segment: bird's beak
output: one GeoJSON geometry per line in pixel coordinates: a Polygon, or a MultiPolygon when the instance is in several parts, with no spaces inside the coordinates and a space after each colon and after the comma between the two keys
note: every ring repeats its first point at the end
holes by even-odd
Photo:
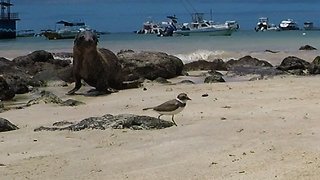
{"type": "Polygon", "coordinates": [[[188,96],[187,99],[187,100],[191,100],[188,96]]]}

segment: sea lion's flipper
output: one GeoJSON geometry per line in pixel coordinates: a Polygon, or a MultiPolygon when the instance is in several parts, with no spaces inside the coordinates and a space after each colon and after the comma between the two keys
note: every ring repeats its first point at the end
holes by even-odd
{"type": "Polygon", "coordinates": [[[74,95],[76,91],[78,91],[81,87],[82,86],[81,79],[77,79],[75,85],[75,87],[66,94],[69,95],[74,95]]]}

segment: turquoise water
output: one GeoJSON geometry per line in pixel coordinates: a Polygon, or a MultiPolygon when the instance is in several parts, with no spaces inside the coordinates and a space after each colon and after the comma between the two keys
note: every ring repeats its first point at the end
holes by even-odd
{"type": "MultiPolygon", "coordinates": [[[[320,48],[320,31],[293,31],[271,32],[240,31],[228,36],[196,36],[158,37],[155,35],[140,35],[132,33],[113,33],[101,36],[99,40],[99,47],[107,48],[115,52],[117,52],[123,49],[131,49],[137,51],[160,51],[175,55],[188,55],[194,53],[220,53],[226,51],[241,52],[239,51],[252,52],[262,52],[266,50],[291,51],[296,51],[300,46],[308,44],[317,48],[320,48]]],[[[10,53],[19,55],[41,49],[50,51],[51,52],[62,52],[60,51],[72,52],[73,41],[72,39],[62,40],[47,40],[42,37],[34,37],[30,38],[19,38],[11,40],[0,40],[0,56],[10,53]]]]}
{"type": "Polygon", "coordinates": [[[191,21],[190,13],[199,12],[205,13],[205,19],[211,19],[210,9],[212,12],[212,19],[217,22],[223,22],[227,20],[234,20],[238,21],[242,30],[253,30],[259,17],[269,17],[271,23],[278,24],[285,19],[290,18],[295,19],[302,29],[304,21],[313,21],[316,26],[320,26],[320,20],[319,22],[320,13],[319,9],[320,5],[320,1],[316,0],[213,0],[149,0],[151,1],[143,0],[31,0],[10,0],[14,4],[12,11],[19,13],[21,19],[18,23],[18,30],[25,29],[33,29],[37,31],[41,29],[54,28],[54,23],[62,19],[72,21],[84,20],[91,27],[100,31],[121,32],[130,32],[140,29],[144,21],[150,16],[156,22],[167,20],[166,16],[175,14],[178,18],[179,23],[191,21]]]}

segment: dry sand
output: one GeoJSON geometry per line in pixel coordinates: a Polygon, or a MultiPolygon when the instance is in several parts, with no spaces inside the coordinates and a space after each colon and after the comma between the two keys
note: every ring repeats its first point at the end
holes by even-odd
{"type": "MultiPolygon", "coordinates": [[[[0,134],[0,180],[25,179],[63,179],[67,180],[78,179],[210,179],[320,179],[320,125],[319,121],[320,113],[320,76],[302,77],[289,76],[284,78],[278,77],[273,79],[249,82],[236,82],[212,84],[182,85],[165,85],[150,83],[146,84],[147,91],[140,89],[125,90],[109,95],[97,97],[72,96],[72,98],[85,102],[86,105],[75,107],[65,107],[49,104],[36,105],[23,109],[4,112],[0,116],[9,120],[22,129],[0,134]],[[101,116],[108,113],[114,114],[131,113],[141,115],[158,116],[154,111],[142,111],[142,108],[155,105],[174,97],[181,92],[186,92],[192,99],[187,105],[186,109],[175,117],[178,126],[160,130],[149,130],[137,131],[125,129],[121,130],[88,130],[77,132],[62,131],[58,132],[34,132],[33,129],[42,125],[49,126],[58,121],[79,121],[90,116],[101,116]],[[206,92],[209,97],[202,97],[206,92]]],[[[63,99],[71,98],[63,94],[72,88],[72,86],[48,88],[63,99]]],[[[170,121],[169,115],[162,118],[170,121]]],[[[175,81],[181,80],[177,77],[175,81]]]]}

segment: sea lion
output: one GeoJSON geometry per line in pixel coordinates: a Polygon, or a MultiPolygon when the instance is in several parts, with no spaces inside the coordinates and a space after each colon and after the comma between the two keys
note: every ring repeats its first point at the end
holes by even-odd
{"type": "Polygon", "coordinates": [[[66,94],[71,95],[76,93],[82,86],[81,82],[82,78],[89,86],[95,87],[96,92],[99,92],[99,94],[111,93],[122,88],[123,79],[122,76],[122,70],[121,65],[116,55],[111,51],[107,49],[97,49],[98,37],[94,32],[90,31],[84,31],[79,33],[76,37],[74,41],[73,52],[73,67],[72,71],[75,82],[75,87],[66,94]]]}

